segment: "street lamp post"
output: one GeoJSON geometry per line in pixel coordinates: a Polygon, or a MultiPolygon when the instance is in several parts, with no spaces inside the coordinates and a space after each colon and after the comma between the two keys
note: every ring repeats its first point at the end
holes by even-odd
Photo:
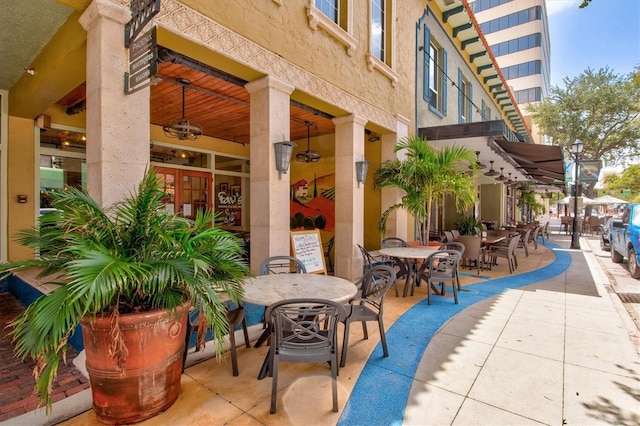
{"type": "Polygon", "coordinates": [[[579,231],[578,204],[579,172],[579,167],[580,155],[584,147],[583,142],[578,139],[571,145],[571,150],[574,155],[575,159],[574,199],[574,214],[572,235],[571,244],[571,249],[580,249],[579,240],[579,231]]]}

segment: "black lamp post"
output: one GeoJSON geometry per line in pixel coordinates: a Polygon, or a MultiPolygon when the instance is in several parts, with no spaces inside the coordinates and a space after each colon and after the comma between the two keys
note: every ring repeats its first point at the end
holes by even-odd
{"type": "Polygon", "coordinates": [[[578,139],[571,145],[571,150],[574,155],[575,159],[575,172],[574,187],[575,191],[574,196],[574,212],[573,227],[571,243],[571,249],[580,249],[579,240],[579,232],[578,228],[579,224],[578,211],[578,204],[579,172],[579,167],[580,155],[584,147],[583,142],[578,139]]]}

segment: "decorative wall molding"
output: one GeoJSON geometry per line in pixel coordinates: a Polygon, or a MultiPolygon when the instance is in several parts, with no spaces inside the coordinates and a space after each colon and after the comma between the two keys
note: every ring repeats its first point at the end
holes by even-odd
{"type": "MultiPolygon", "coordinates": [[[[311,73],[201,14],[187,7],[176,0],[162,0],[160,13],[155,17],[153,22],[165,29],[180,35],[206,47],[211,50],[257,70],[266,75],[273,75],[294,86],[299,90],[348,112],[364,117],[368,120],[393,132],[396,127],[396,120],[393,114],[389,114],[365,102],[311,73]]],[[[110,0],[116,3],[129,7],[129,0],[110,0]]]]}

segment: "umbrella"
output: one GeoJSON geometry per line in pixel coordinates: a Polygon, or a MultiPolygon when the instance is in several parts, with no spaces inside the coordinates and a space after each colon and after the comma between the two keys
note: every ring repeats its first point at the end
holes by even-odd
{"type": "MultiPolygon", "coordinates": [[[[594,205],[603,204],[589,198],[581,196],[582,197],[578,197],[578,203],[581,205],[594,205]]],[[[568,204],[573,205],[574,201],[574,197],[566,197],[556,202],[559,204],[568,204]]]]}
{"type": "Polygon", "coordinates": [[[608,195],[604,195],[593,200],[598,204],[604,205],[611,204],[627,204],[630,202],[608,195]]]}

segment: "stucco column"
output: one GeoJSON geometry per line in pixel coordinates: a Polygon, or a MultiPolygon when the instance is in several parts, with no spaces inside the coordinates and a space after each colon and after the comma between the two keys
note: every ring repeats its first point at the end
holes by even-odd
{"type": "MultiPolygon", "coordinates": [[[[398,141],[408,136],[408,130],[409,120],[401,116],[397,116],[396,133],[385,134],[381,135],[381,163],[389,160],[393,160],[397,158],[403,159],[403,152],[394,153],[394,149],[398,141]]],[[[402,209],[398,209],[388,217],[386,232],[385,236],[402,238],[406,241],[409,239],[408,234],[413,240],[413,235],[409,233],[408,224],[408,214],[406,210],[402,209]]],[[[391,206],[400,202],[404,192],[399,189],[389,187],[381,189],[381,214],[391,206]]]]}
{"type": "Polygon", "coordinates": [[[355,115],[333,118],[335,126],[335,168],[336,172],[335,183],[335,275],[354,281],[362,275],[362,258],[356,244],[363,244],[364,226],[364,196],[365,184],[358,187],[356,178],[355,161],[364,160],[364,127],[367,122],[364,118],[355,115]]]}
{"type": "Polygon", "coordinates": [[[150,89],[146,88],[129,95],[124,93],[124,74],[128,69],[128,52],[124,45],[124,27],[131,17],[130,10],[109,0],[94,0],[80,17],[80,23],[87,32],[87,58],[86,81],[87,103],[86,124],[87,146],[86,152],[87,170],[87,187],[91,196],[104,206],[108,206],[131,194],[139,183],[150,160],[150,89]]]}
{"type": "Polygon", "coordinates": [[[275,164],[275,154],[274,143],[289,140],[290,134],[290,95],[293,91],[294,87],[273,76],[268,76],[244,85],[250,94],[250,160],[251,164],[250,187],[251,206],[250,217],[251,252],[251,271],[257,274],[261,262],[268,257],[276,255],[290,255],[290,173],[285,173],[279,179],[275,164]]]}

